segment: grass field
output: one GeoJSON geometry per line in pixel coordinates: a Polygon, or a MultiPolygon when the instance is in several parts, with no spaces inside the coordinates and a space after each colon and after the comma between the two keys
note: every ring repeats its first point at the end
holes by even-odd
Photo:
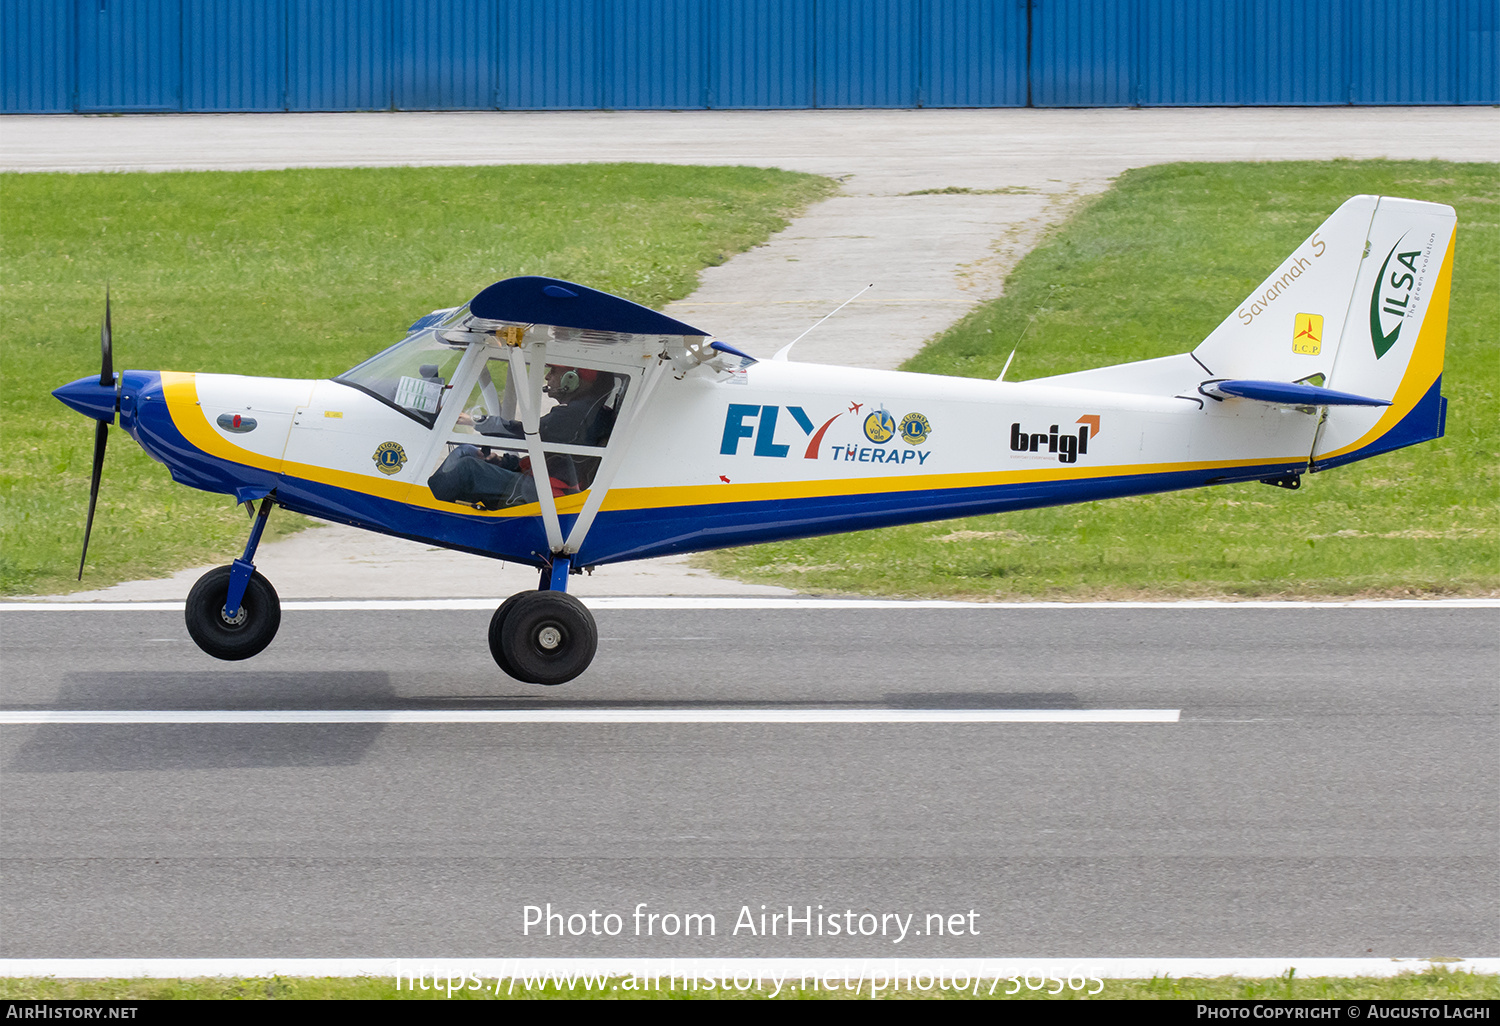
{"type": "MultiPolygon", "coordinates": [[[[820,177],[752,168],[686,168],[649,164],[174,173],[0,175],[0,436],[6,451],[0,478],[0,594],[56,593],[158,575],[199,562],[226,562],[244,547],[245,517],[227,499],[179,487],[126,436],[113,429],[84,583],[74,583],[87,500],[94,426],[49,396],[56,386],[99,371],[98,333],[106,280],[112,288],[116,367],[318,378],[336,374],[398,340],[416,315],[463,302],[497,278],[539,273],[580,281],[657,308],[693,291],[699,271],[767,239],[796,212],[837,187],[820,177]]],[[[271,536],[306,523],[291,514],[271,517],[271,536]]]]}
{"type": "MultiPolygon", "coordinates": [[[[1500,977],[1449,971],[1439,965],[1389,978],[1297,978],[1294,974],[1268,979],[1227,978],[1197,979],[1105,980],[1095,999],[1156,1000],[1493,1000],[1500,999],[1500,977]]],[[[131,979],[103,980],[0,979],[0,999],[103,1000],[451,1000],[445,990],[396,990],[390,978],[274,978],[236,979],[131,979]]],[[[458,989],[452,1000],[559,999],[668,999],[689,1000],[756,999],[870,999],[868,986],[858,995],[782,985],[778,994],[772,981],[765,981],[759,989],[659,993],[620,986],[625,978],[615,977],[602,984],[534,987],[503,981],[498,994],[490,990],[496,981],[484,979],[482,989],[458,989]]],[[[1055,986],[1007,995],[1016,985],[1007,980],[983,981],[977,994],[936,989],[881,992],[886,999],[1087,1000],[1080,992],[1063,989],[1056,996],[1047,992],[1055,986]]]]}
{"type": "Polygon", "coordinates": [[[750,547],[702,556],[702,564],[726,575],[813,592],[980,598],[1025,598],[1437,596],[1495,594],[1500,578],[1500,166],[1431,162],[1337,161],[1321,163],[1181,164],[1130,171],[1025,257],[1007,282],[1005,297],[980,307],[908,362],[907,371],[994,378],[1017,347],[1007,380],[1021,380],[1189,351],[1346,198],[1364,192],[1448,202],[1459,214],[1443,392],[1449,400],[1446,438],[1305,478],[1300,492],[1243,484],[750,547]]]}

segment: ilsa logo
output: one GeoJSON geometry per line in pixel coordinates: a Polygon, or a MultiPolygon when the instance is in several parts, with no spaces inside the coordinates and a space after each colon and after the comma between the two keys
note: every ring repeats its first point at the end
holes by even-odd
{"type": "Polygon", "coordinates": [[[1080,454],[1087,454],[1090,437],[1097,437],[1101,418],[1097,415],[1084,415],[1076,423],[1080,426],[1076,434],[1060,432],[1058,424],[1053,424],[1044,432],[1025,432],[1019,422],[1013,423],[1010,436],[1010,444],[1012,452],[1026,452],[1056,454],[1058,462],[1068,464],[1076,463],[1080,454]]]}
{"type": "Polygon", "coordinates": [[[1429,239],[1424,249],[1397,252],[1405,238],[1404,234],[1392,248],[1383,262],[1370,298],[1370,326],[1372,343],[1377,360],[1382,357],[1396,344],[1406,315],[1412,307],[1413,289],[1418,285],[1418,278],[1425,269],[1435,236],[1429,239]],[[1384,322],[1392,315],[1396,321],[1389,333],[1384,330],[1384,322]],[[1386,274],[1394,258],[1398,266],[1386,274]],[[1421,271],[1417,267],[1418,257],[1423,258],[1421,271]]]}

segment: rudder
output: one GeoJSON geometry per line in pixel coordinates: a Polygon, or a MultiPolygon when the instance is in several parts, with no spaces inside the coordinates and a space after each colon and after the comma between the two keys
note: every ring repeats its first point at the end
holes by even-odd
{"type": "Polygon", "coordinates": [[[1315,438],[1311,470],[1320,470],[1443,436],[1446,407],[1441,391],[1456,220],[1452,206],[1383,196],[1378,202],[1329,383],[1330,387],[1390,400],[1391,406],[1380,409],[1343,407],[1330,409],[1315,438]]]}

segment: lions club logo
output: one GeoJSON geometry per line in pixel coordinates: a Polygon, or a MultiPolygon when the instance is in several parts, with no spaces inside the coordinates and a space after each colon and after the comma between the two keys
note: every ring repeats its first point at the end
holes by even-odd
{"type": "Polygon", "coordinates": [[[375,451],[372,457],[379,471],[387,475],[393,475],[399,472],[407,461],[407,457],[402,446],[394,441],[388,441],[381,444],[375,451]]]}
{"type": "Polygon", "coordinates": [[[925,441],[931,430],[931,425],[927,418],[919,413],[909,413],[902,419],[900,426],[900,432],[904,440],[911,445],[918,445],[925,441]]]}
{"type": "Polygon", "coordinates": [[[871,412],[865,419],[863,426],[866,437],[871,441],[878,444],[883,443],[891,439],[897,431],[897,425],[891,414],[882,408],[871,412]]]}

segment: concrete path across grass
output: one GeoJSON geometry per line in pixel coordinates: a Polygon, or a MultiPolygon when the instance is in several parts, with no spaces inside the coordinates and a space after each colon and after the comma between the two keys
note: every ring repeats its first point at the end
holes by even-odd
{"type": "MultiPolygon", "coordinates": [[[[1183,109],[380,113],[0,117],[0,170],[43,171],[153,170],[629,161],[773,166],[836,177],[844,188],[764,245],[704,273],[697,291],[667,312],[765,358],[868,284],[875,287],[796,345],[797,360],[893,369],[976,304],[999,296],[1006,275],[1046,229],[1066,216],[1078,198],[1101,191],[1123,170],[1165,162],[1369,158],[1500,161],[1500,112],[1492,107],[1183,109]]],[[[499,595],[533,585],[529,568],[496,572],[496,563],[341,528],[325,528],[262,548],[259,560],[284,597],[499,595]]],[[[607,569],[578,588],[581,594],[781,594],[781,590],[723,582],[671,558],[607,569]]],[[[184,597],[197,569],[165,581],[141,582],[69,597],[117,600],[184,597]]]]}

